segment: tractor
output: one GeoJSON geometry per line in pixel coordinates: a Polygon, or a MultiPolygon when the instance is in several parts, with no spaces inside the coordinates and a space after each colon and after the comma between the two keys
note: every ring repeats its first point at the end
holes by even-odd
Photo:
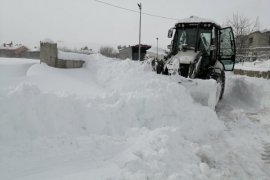
{"type": "Polygon", "coordinates": [[[218,100],[221,100],[223,96],[225,84],[225,71],[233,71],[235,62],[235,58],[236,52],[234,35],[231,27],[222,28],[222,27],[213,21],[208,19],[203,19],[193,16],[192,17],[181,20],[172,28],[168,32],[168,38],[173,38],[170,45],[168,45],[169,53],[163,60],[157,60],[155,69],[158,74],[174,75],[178,74],[181,76],[192,79],[214,79],[219,86],[220,91],[218,96],[218,100]]]}

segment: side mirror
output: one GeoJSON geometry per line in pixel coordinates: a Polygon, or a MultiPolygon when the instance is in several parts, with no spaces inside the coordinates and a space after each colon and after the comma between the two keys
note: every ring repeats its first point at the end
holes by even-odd
{"type": "Polygon", "coordinates": [[[168,34],[168,38],[172,38],[173,34],[173,28],[171,28],[170,30],[169,28],[168,34]]]}
{"type": "Polygon", "coordinates": [[[167,47],[170,51],[172,49],[172,45],[168,45],[167,47]]]}

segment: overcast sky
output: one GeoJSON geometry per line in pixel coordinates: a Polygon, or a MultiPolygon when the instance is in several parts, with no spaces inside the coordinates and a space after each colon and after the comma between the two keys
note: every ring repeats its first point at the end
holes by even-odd
{"type": "MultiPolygon", "coordinates": [[[[38,44],[39,41],[45,38],[49,38],[55,41],[71,42],[85,44],[91,44],[132,45],[138,43],[139,14],[104,5],[93,0],[0,0],[0,43],[9,42],[28,44],[38,44]]],[[[254,20],[259,17],[261,29],[266,28],[270,29],[270,0],[173,0],[101,0],[110,3],[130,9],[138,10],[137,2],[142,2],[142,12],[180,19],[188,17],[192,15],[212,19],[222,24],[235,13],[248,17],[254,20]]],[[[156,37],[159,37],[159,45],[165,48],[170,41],[167,37],[167,32],[177,21],[152,17],[146,15],[142,15],[142,43],[156,46],[156,37]]]]}

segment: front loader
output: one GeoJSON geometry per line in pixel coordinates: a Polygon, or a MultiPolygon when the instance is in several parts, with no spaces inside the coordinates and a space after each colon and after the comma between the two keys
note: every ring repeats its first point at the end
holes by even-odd
{"type": "Polygon", "coordinates": [[[223,96],[225,85],[225,71],[233,71],[235,62],[235,58],[236,52],[234,35],[231,27],[221,28],[221,26],[211,20],[198,18],[198,17],[191,16],[190,18],[180,20],[174,27],[169,30],[168,35],[169,38],[173,38],[170,45],[168,47],[170,50],[169,54],[162,60],[157,61],[155,69],[157,73],[160,73],[168,75],[179,75],[191,79],[213,79],[217,82],[218,88],[217,95],[217,101],[221,100],[223,96]]]}

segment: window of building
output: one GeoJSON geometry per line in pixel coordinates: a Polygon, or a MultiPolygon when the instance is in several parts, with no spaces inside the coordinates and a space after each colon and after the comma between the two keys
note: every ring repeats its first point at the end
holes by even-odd
{"type": "Polygon", "coordinates": [[[249,44],[250,46],[253,42],[253,37],[249,38],[249,44]]]}

